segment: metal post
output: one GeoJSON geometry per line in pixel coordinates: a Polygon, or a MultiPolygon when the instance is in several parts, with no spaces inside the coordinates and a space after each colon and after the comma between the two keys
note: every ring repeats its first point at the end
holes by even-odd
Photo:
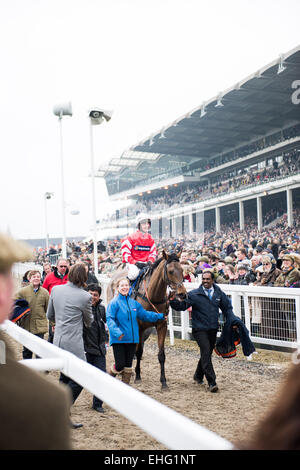
{"type": "Polygon", "coordinates": [[[257,220],[258,230],[261,231],[262,229],[263,224],[262,213],[262,199],[259,195],[257,198],[257,220]]]}
{"type": "Polygon", "coordinates": [[[62,126],[62,112],[59,118],[60,138],[60,146],[61,168],[61,191],[62,195],[61,199],[62,207],[62,257],[66,259],[66,229],[65,210],[66,206],[65,201],[64,177],[64,171],[63,150],[63,149],[62,126]]]}
{"type": "Polygon", "coordinates": [[[94,264],[94,271],[96,278],[98,275],[98,261],[97,238],[97,234],[96,211],[96,206],[95,183],[95,177],[94,160],[93,137],[93,126],[91,120],[90,123],[90,145],[91,167],[91,171],[92,193],[92,206],[93,228],[93,242],[94,264]]]}
{"type": "Polygon", "coordinates": [[[46,241],[46,251],[47,255],[49,251],[49,242],[48,225],[47,208],[47,200],[46,195],[44,195],[45,213],[45,223],[46,241]]]}
{"type": "Polygon", "coordinates": [[[286,190],[287,200],[287,212],[288,226],[291,227],[293,226],[293,198],[292,189],[288,189],[286,190]]]}
{"type": "Polygon", "coordinates": [[[244,212],[244,205],[243,201],[239,201],[239,218],[240,230],[244,230],[245,225],[244,212]]]}
{"type": "Polygon", "coordinates": [[[216,227],[215,229],[217,233],[219,233],[221,229],[220,226],[221,228],[220,217],[220,207],[216,207],[215,210],[215,227],[216,227]]]}

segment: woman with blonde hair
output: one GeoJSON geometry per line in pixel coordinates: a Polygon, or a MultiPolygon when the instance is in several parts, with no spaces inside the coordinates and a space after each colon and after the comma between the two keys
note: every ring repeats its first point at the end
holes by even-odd
{"type": "Polygon", "coordinates": [[[115,362],[111,368],[110,374],[114,377],[121,374],[123,383],[129,384],[132,373],[132,364],[137,345],[139,342],[139,332],[138,319],[152,323],[165,318],[164,314],[147,311],[143,308],[141,304],[129,296],[130,284],[128,278],[124,278],[119,279],[116,286],[117,290],[117,296],[107,305],[107,324],[110,336],[110,345],[112,345],[115,362]]]}

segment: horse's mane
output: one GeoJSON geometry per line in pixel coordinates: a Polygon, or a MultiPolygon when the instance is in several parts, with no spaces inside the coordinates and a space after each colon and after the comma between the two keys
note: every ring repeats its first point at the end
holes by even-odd
{"type": "MultiPolygon", "coordinates": [[[[165,258],[162,256],[154,262],[151,266],[149,270],[150,273],[154,273],[153,272],[165,258]]],[[[168,264],[171,262],[175,261],[179,262],[180,261],[176,253],[172,253],[168,255],[167,264],[168,264]]]]}

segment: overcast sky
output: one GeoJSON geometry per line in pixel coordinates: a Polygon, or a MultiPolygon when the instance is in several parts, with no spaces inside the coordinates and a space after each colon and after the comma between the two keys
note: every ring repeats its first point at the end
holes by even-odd
{"type": "MultiPolygon", "coordinates": [[[[89,235],[92,224],[92,202],[90,174],[90,147],[88,110],[95,106],[114,110],[112,120],[94,128],[94,144],[96,169],[141,140],[275,59],[300,43],[299,32],[300,0],[20,0],[0,0],[0,54],[1,64],[0,115],[1,135],[0,230],[9,230],[17,238],[36,238],[45,236],[44,192],[53,192],[54,196],[48,203],[48,227],[50,236],[62,236],[59,130],[58,118],[53,115],[53,106],[62,102],[72,101],[73,116],[63,118],[63,132],[67,236],[89,235]],[[81,214],[74,216],[69,213],[78,209],[81,214]]],[[[105,185],[101,179],[97,179],[97,217],[104,216],[110,208],[105,185]]]]}

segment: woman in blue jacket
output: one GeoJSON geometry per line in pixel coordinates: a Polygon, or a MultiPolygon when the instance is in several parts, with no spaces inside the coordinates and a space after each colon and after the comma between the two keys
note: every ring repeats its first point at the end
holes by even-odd
{"type": "Polygon", "coordinates": [[[122,381],[129,384],[132,373],[132,362],[136,350],[136,346],[139,342],[139,328],[137,319],[154,323],[159,320],[164,319],[164,314],[147,311],[143,308],[139,302],[129,297],[128,293],[130,288],[129,281],[127,278],[123,278],[118,281],[117,285],[118,295],[107,305],[107,324],[110,335],[110,344],[113,348],[115,363],[111,368],[110,375],[115,376],[122,373],[122,381]]]}

